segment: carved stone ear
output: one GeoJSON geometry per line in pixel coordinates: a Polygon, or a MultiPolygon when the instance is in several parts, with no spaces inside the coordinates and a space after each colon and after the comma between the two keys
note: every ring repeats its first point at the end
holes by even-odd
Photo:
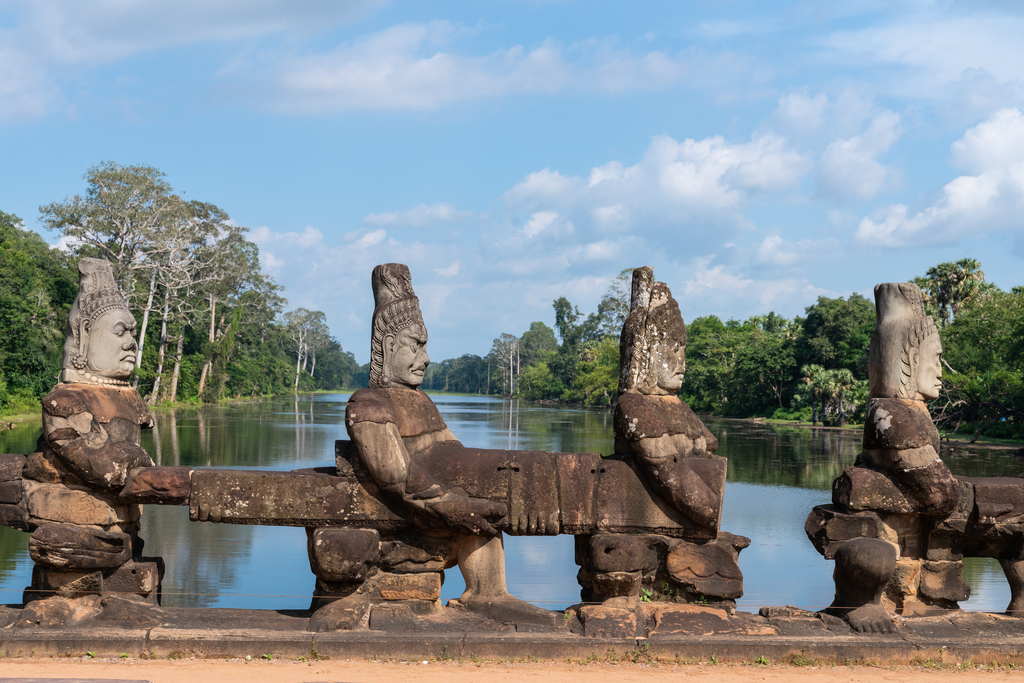
{"type": "Polygon", "coordinates": [[[386,388],[390,386],[391,368],[394,355],[394,348],[397,337],[393,334],[387,334],[383,336],[382,345],[382,349],[383,361],[381,370],[382,380],[382,386],[386,388]]]}
{"type": "MultiPolygon", "coordinates": [[[[83,369],[87,365],[90,334],[90,322],[87,318],[79,321],[79,339],[78,358],[82,364],[83,369]]],[[[76,363],[76,368],[79,363],[76,363]]]]}

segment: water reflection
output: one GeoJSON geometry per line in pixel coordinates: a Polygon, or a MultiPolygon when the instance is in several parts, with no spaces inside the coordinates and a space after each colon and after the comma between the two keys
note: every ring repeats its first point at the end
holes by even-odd
{"type": "MultiPolygon", "coordinates": [[[[805,538],[802,525],[811,506],[829,501],[831,481],[853,460],[861,444],[857,431],[770,426],[738,420],[706,419],[707,426],[720,439],[719,453],[730,458],[722,529],[751,537],[752,545],[740,555],[746,591],[740,609],[755,610],[763,604],[790,604],[818,608],[831,602],[831,562],[824,561],[805,538]]],[[[163,556],[168,566],[164,601],[167,605],[301,609],[307,607],[315,580],[309,570],[303,529],[190,523],[186,508],[149,506],[142,519],[147,554],[163,556]]],[[[145,433],[143,445],[160,465],[285,470],[334,464],[334,440],[347,438],[343,420],[348,394],[330,394],[155,413],[156,427],[145,433]]],[[[612,448],[612,416],[609,411],[558,408],[480,397],[434,396],[434,400],[452,430],[467,447],[610,453],[612,448]]],[[[509,588],[516,595],[553,609],[579,599],[572,537],[505,537],[509,588]]],[[[17,603],[31,573],[26,534],[0,527],[0,602],[17,603]]],[[[955,472],[973,476],[1024,476],[1024,464],[999,450],[943,446],[943,456],[955,472]]],[[[967,559],[964,574],[975,594],[964,608],[997,611],[1004,608],[1010,596],[999,567],[993,560],[967,559]]],[[[39,423],[0,433],[0,452],[31,453],[39,433],[39,423]]],[[[458,570],[447,572],[442,599],[457,597],[464,588],[458,570]]]]}

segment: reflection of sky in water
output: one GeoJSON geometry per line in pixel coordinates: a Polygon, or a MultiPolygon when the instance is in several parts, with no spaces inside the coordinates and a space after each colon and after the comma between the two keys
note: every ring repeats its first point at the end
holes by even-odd
{"type": "MultiPolygon", "coordinates": [[[[750,612],[765,604],[819,608],[832,602],[831,562],[821,559],[807,540],[802,527],[811,506],[829,502],[829,483],[854,458],[860,435],[823,430],[775,430],[745,422],[709,420],[708,427],[721,438],[719,453],[730,457],[722,529],[751,538],[751,546],[739,556],[746,590],[739,607],[750,612]]],[[[144,512],[142,537],[147,540],[145,554],[163,556],[167,564],[164,605],[306,609],[315,583],[307,559],[305,529],[190,523],[186,507],[150,507],[144,512]]],[[[334,440],[347,438],[343,421],[347,393],[260,402],[156,413],[159,434],[145,433],[143,446],[163,464],[282,470],[333,464],[334,440]]],[[[435,401],[455,435],[469,447],[611,453],[612,447],[611,415],[608,411],[559,409],[479,397],[434,396],[435,401]]],[[[580,600],[571,537],[505,537],[508,587],[513,594],[554,610],[580,600]]],[[[0,603],[18,603],[31,575],[26,534],[0,526],[0,603]]],[[[970,610],[999,611],[1009,602],[1009,589],[995,560],[967,558],[963,574],[973,589],[973,598],[962,605],[970,610]]],[[[954,471],[975,476],[1021,476],[1021,464],[995,451],[942,453],[954,471]]],[[[40,431],[38,425],[0,433],[0,452],[30,452],[40,431]]],[[[458,569],[447,571],[442,598],[458,597],[465,587],[458,569]]]]}

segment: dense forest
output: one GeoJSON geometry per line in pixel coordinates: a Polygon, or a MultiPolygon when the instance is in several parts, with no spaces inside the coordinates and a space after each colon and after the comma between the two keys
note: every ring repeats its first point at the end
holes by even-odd
{"type": "MultiPolygon", "coordinates": [[[[867,353],[875,318],[874,303],[857,293],[845,298],[821,297],[801,315],[790,320],[771,312],[742,321],[723,321],[712,314],[688,322],[686,378],[680,394],[697,412],[729,416],[803,420],[838,426],[862,420],[867,400],[867,353]]],[[[1024,439],[1024,286],[1005,293],[986,281],[980,264],[972,258],[937,265],[913,280],[923,291],[927,308],[939,328],[944,350],[944,394],[929,407],[943,432],[1024,439]]],[[[423,386],[433,390],[491,394],[601,406],[612,404],[618,380],[618,334],[628,310],[630,268],[616,278],[593,314],[584,315],[564,297],[554,301],[555,330],[538,321],[520,336],[501,334],[486,357],[467,355],[431,365],[423,386]]]]}
{"type": "Polygon", "coordinates": [[[43,225],[59,232],[64,249],[51,248],[37,233],[26,230],[19,217],[0,211],[0,413],[36,412],[39,399],[56,383],[60,368],[67,316],[78,289],[77,259],[84,256],[103,257],[113,264],[115,276],[140,324],[141,360],[134,383],[151,405],[166,402],[214,402],[226,397],[246,397],[298,390],[333,389],[365,383],[364,370],[330,335],[323,312],[301,309],[288,311],[278,285],[260,269],[257,248],[217,205],[180,198],[155,168],[104,163],[87,170],[87,192],[40,208],[43,225]]]}
{"type": "MultiPolygon", "coordinates": [[[[106,163],[88,169],[85,194],[40,207],[42,224],[60,233],[62,249],[52,248],[17,217],[0,211],[0,413],[34,412],[59,373],[66,318],[77,291],[76,259],[86,255],[108,259],[139,323],[141,354],[135,384],[150,403],[215,402],[226,398],[366,386],[369,365],[362,366],[331,337],[322,311],[288,310],[279,286],[259,268],[258,249],[218,206],[179,197],[155,168],[106,163]]],[[[867,352],[875,317],[874,303],[857,293],[845,298],[821,298],[792,320],[772,313],[737,322],[710,315],[688,321],[687,376],[680,394],[697,412],[729,416],[797,419],[837,426],[862,420],[867,398],[867,352]]],[[[930,407],[943,431],[1024,439],[1024,286],[1005,293],[986,281],[978,261],[963,259],[937,265],[915,279],[939,328],[944,348],[944,392],[930,407]]],[[[537,321],[521,334],[501,333],[485,356],[469,354],[430,364],[422,387],[427,390],[488,395],[606,407],[614,401],[618,378],[618,334],[627,315],[632,268],[618,274],[593,313],[585,314],[563,296],[553,301],[554,328],[537,321]]]]}

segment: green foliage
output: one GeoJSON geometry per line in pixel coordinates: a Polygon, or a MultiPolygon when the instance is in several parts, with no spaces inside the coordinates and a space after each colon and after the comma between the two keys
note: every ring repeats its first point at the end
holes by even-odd
{"type": "Polygon", "coordinates": [[[807,317],[803,320],[801,333],[797,341],[796,356],[800,365],[815,364],[827,370],[844,368],[852,372],[859,379],[867,379],[867,351],[875,321],[874,304],[864,297],[855,293],[846,299],[819,297],[817,303],[806,308],[807,317]]]}
{"type": "Polygon", "coordinates": [[[1024,290],[1016,287],[1011,293],[990,290],[980,293],[958,308],[955,318],[942,332],[943,354],[947,364],[943,378],[943,390],[939,399],[931,404],[932,413],[940,428],[951,433],[971,431],[975,440],[983,435],[1005,438],[1024,438],[1024,290]]]}

